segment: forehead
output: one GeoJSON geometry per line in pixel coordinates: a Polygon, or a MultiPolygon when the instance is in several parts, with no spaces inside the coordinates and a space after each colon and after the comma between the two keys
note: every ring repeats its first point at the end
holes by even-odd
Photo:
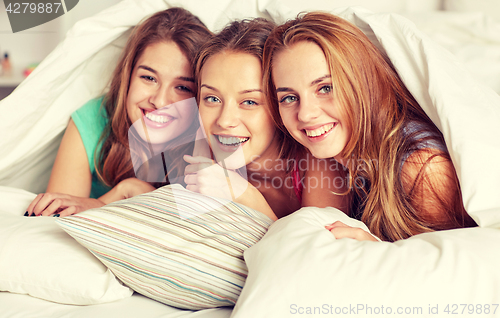
{"type": "Polygon", "coordinates": [[[261,64],[259,59],[251,54],[238,52],[221,52],[210,57],[203,66],[201,72],[201,83],[213,86],[217,83],[229,83],[235,88],[239,88],[248,89],[250,85],[253,88],[261,88],[262,73],[261,64]]]}
{"type": "Polygon", "coordinates": [[[274,56],[272,70],[274,82],[286,82],[294,80],[300,80],[307,82],[326,75],[330,75],[330,71],[324,54],[321,48],[316,43],[308,41],[302,41],[293,44],[280,51],[274,56]]]}
{"type": "Polygon", "coordinates": [[[185,72],[186,71],[190,72],[190,64],[186,56],[175,42],[171,41],[162,41],[160,42],[152,43],[147,46],[137,60],[136,67],[139,65],[144,63],[153,68],[159,71],[170,71],[174,72],[179,71],[185,72]]]}

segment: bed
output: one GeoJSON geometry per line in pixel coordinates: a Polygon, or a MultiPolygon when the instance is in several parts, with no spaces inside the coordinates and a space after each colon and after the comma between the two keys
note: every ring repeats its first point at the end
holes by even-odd
{"type": "Polygon", "coordinates": [[[12,94],[0,102],[0,227],[0,317],[272,317],[315,317],[341,315],[416,317],[455,315],[489,317],[500,317],[500,186],[498,182],[500,149],[497,128],[500,122],[500,25],[499,4],[486,0],[432,0],[328,1],[240,0],[181,1],[169,0],[124,0],[116,5],[75,25],[64,40],[12,94]],[[396,243],[337,240],[322,228],[337,219],[354,226],[364,226],[332,209],[305,208],[272,224],[262,238],[242,252],[249,273],[234,306],[187,310],[170,306],[125,288],[101,262],[83,247],[79,252],[86,261],[70,260],[83,268],[76,274],[66,265],[47,265],[80,244],[60,229],[54,220],[28,221],[22,215],[35,194],[44,191],[63,131],[71,113],[88,100],[102,94],[131,27],[150,14],[172,6],[182,6],[200,17],[215,32],[232,19],[262,16],[281,23],[303,10],[320,9],[334,12],[356,24],[390,57],[406,85],[444,135],[461,183],[465,207],[480,227],[423,234],[396,243]],[[67,280],[70,289],[79,284],[84,289],[81,294],[54,292],[53,283],[61,284],[67,280]],[[55,233],[53,242],[44,242],[35,222],[55,233]],[[98,291],[88,286],[93,279],[102,288],[98,291]],[[5,274],[13,272],[19,275],[16,282],[5,274]],[[353,3],[368,7],[346,7],[353,3]]]}

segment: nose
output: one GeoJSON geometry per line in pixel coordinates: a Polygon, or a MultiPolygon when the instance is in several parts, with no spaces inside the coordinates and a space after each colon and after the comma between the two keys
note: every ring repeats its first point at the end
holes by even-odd
{"type": "Polygon", "coordinates": [[[240,120],[239,116],[240,116],[239,112],[238,107],[235,107],[234,103],[227,103],[223,105],[222,106],[217,121],[217,125],[222,128],[227,129],[233,128],[237,126],[238,126],[240,120]]]}
{"type": "Polygon", "coordinates": [[[314,97],[310,96],[304,96],[301,98],[297,117],[298,115],[298,120],[305,123],[309,122],[313,120],[319,116],[321,111],[318,101],[316,101],[314,97]]]}
{"type": "Polygon", "coordinates": [[[149,99],[150,104],[152,105],[157,109],[159,109],[167,106],[173,103],[169,95],[168,87],[164,87],[160,86],[153,92],[152,93],[149,99]]]}

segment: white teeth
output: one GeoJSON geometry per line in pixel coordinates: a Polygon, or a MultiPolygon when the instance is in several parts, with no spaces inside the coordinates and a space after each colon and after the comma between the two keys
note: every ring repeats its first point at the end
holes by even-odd
{"type": "Polygon", "coordinates": [[[157,115],[152,113],[152,112],[148,112],[144,115],[150,120],[159,123],[165,123],[171,120],[171,117],[167,116],[157,115]]]}
{"type": "Polygon", "coordinates": [[[305,130],[308,137],[317,137],[322,135],[325,133],[330,131],[334,126],[333,122],[332,124],[328,124],[314,130],[305,130]]]}
{"type": "Polygon", "coordinates": [[[234,146],[240,144],[249,140],[248,136],[247,138],[233,137],[234,136],[228,137],[217,135],[217,137],[220,143],[224,145],[234,146]]]}

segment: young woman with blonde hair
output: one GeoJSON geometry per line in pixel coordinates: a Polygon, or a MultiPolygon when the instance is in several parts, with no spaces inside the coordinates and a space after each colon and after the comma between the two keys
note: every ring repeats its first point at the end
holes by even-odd
{"type": "MultiPolygon", "coordinates": [[[[281,128],[306,148],[317,158],[335,158],[342,166],[348,181],[348,189],[344,194],[350,201],[348,214],[363,221],[373,234],[384,240],[395,241],[420,233],[476,225],[463,208],[459,182],[442,134],[425,113],[407,89],[387,57],[378,50],[361,30],[343,19],[327,13],[313,12],[302,15],[276,28],[268,38],[264,51],[264,83],[274,119],[281,128]]],[[[360,229],[350,228],[339,222],[326,227],[337,237],[376,240],[373,236],[360,229]]]]}
{"type": "Polygon", "coordinates": [[[196,58],[195,75],[199,89],[198,94],[199,113],[210,148],[204,155],[186,156],[185,160],[190,164],[186,169],[186,188],[203,194],[227,198],[255,209],[274,219],[283,217],[297,210],[302,206],[322,206],[335,205],[342,206],[343,197],[324,195],[331,191],[343,191],[333,184],[337,173],[324,168],[327,160],[320,165],[311,157],[299,151],[286,161],[281,155],[285,136],[274,124],[262,85],[262,53],[265,41],[275,25],[264,19],[233,21],[205,44],[196,58]],[[323,188],[319,188],[318,182],[324,182],[323,188]]]}
{"type": "MultiPolygon", "coordinates": [[[[160,152],[164,163],[170,151],[161,152],[167,144],[174,143],[175,150],[185,153],[192,153],[195,132],[198,128],[197,111],[194,99],[197,89],[192,72],[192,64],[199,48],[212,34],[198,18],[182,8],[171,8],[154,14],[136,27],[130,36],[113,74],[109,90],[104,96],[90,101],[72,115],[59,149],[46,192],[38,195],[28,208],[26,214],[32,216],[63,216],[72,214],[152,190],[157,186],[168,183],[171,174],[146,161],[149,157],[160,152]],[[160,173],[159,183],[151,182],[147,176],[160,173]],[[139,168],[133,159],[142,160],[139,168]],[[130,129],[134,123],[138,123],[137,129],[130,129]],[[135,178],[138,173],[147,178],[135,178]],[[146,156],[144,151],[153,152],[146,156]],[[193,99],[192,103],[184,102],[193,99]]],[[[172,166],[176,177],[183,174],[184,164],[181,154],[177,160],[180,164],[172,166]]]]}

